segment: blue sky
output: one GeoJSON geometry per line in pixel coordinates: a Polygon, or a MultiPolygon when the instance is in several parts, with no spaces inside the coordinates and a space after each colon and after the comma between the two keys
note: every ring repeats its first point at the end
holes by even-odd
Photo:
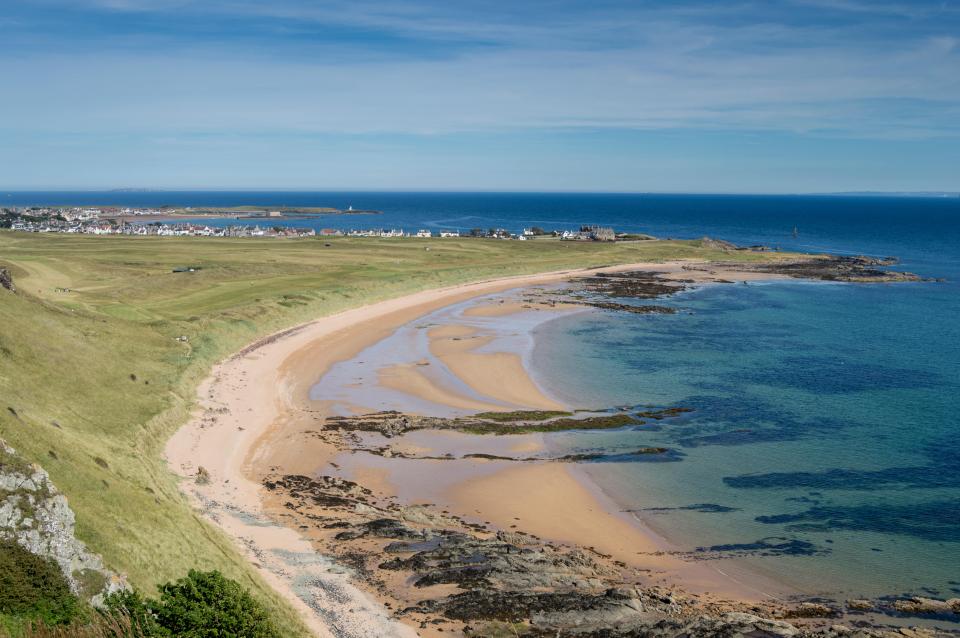
{"type": "Polygon", "coordinates": [[[245,0],[3,0],[0,5],[0,188],[240,188],[539,190],[716,192],[820,192],[850,190],[960,190],[960,0],[795,0],[692,2],[528,0],[524,2],[245,0]]]}

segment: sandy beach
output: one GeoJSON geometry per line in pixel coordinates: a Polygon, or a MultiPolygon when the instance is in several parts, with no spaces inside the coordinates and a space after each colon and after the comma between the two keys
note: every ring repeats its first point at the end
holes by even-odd
{"type": "MultiPolygon", "coordinates": [[[[522,311],[561,312],[571,309],[532,308],[519,302],[483,304],[483,296],[563,280],[589,272],[560,272],[502,279],[421,292],[328,316],[263,339],[218,365],[200,388],[197,415],[168,442],[166,453],[171,468],[183,478],[182,487],[196,507],[229,534],[274,587],[299,609],[318,636],[396,636],[433,635],[433,630],[396,621],[385,603],[390,597],[367,586],[317,550],[322,539],[300,521],[280,520],[291,515],[263,489],[264,477],[278,472],[311,476],[341,453],[316,433],[317,423],[344,407],[320,397],[311,398],[311,387],[338,363],[349,361],[399,328],[438,309],[478,298],[466,317],[499,317],[522,311]],[[210,477],[203,485],[193,480],[201,466],[210,477]]],[[[556,543],[585,548],[645,575],[649,582],[743,600],[761,600],[776,592],[772,583],[743,582],[702,563],[689,563],[664,553],[664,541],[620,512],[567,465],[554,463],[505,464],[479,459],[456,471],[437,466],[420,499],[400,484],[389,464],[354,468],[353,479],[383,501],[400,497],[408,505],[436,502],[437,515],[484,522],[492,530],[518,530],[556,543]]],[[[455,385],[441,381],[427,361],[390,366],[353,385],[376,394],[378,386],[458,411],[557,410],[568,408],[539,390],[517,353],[485,351],[490,339],[469,325],[432,326],[427,332],[429,353],[457,378],[455,385]]],[[[598,270],[652,270],[673,278],[706,282],[770,278],[769,274],[717,270],[687,270],[683,261],[664,264],[636,264],[598,270]]],[[[536,435],[505,443],[510,449],[532,452],[539,448],[536,435]]],[[[353,413],[380,406],[355,404],[353,413]]]]}

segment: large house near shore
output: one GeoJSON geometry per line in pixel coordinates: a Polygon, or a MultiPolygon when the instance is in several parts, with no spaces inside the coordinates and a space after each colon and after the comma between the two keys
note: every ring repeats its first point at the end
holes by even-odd
{"type": "Polygon", "coordinates": [[[580,227],[580,231],[563,231],[559,236],[561,240],[586,241],[615,241],[616,237],[613,229],[609,227],[593,226],[585,226],[580,227]]]}

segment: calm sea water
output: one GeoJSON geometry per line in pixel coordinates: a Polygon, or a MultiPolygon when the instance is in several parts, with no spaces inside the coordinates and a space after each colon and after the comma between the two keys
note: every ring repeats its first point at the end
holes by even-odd
{"type": "Polygon", "coordinates": [[[743,243],[764,243],[790,249],[901,257],[903,269],[949,280],[945,283],[863,285],[792,282],[704,287],[666,301],[686,311],[668,317],[594,312],[562,317],[539,328],[532,360],[542,383],[553,393],[577,405],[653,404],[696,408],[687,417],[653,426],[599,433],[570,433],[551,437],[553,446],[578,450],[619,450],[654,445],[677,449],[676,461],[661,463],[593,463],[584,469],[616,500],[688,551],[704,558],[733,556],[813,594],[877,596],[910,593],[950,597],[960,594],[960,254],[960,199],[909,198],[616,195],[161,192],[155,193],[0,193],[0,205],[49,204],[351,206],[385,211],[383,215],[295,220],[290,225],[451,229],[540,226],[565,229],[589,222],[671,237],[711,236],[743,243]]]}

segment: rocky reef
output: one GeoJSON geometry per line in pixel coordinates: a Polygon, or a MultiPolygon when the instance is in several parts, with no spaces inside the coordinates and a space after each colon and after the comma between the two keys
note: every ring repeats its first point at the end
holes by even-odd
{"type": "MultiPolygon", "coordinates": [[[[522,531],[522,522],[505,529],[458,517],[433,505],[405,505],[353,481],[330,475],[285,474],[277,468],[263,480],[271,513],[309,538],[320,552],[333,557],[379,598],[394,616],[421,630],[424,635],[462,635],[474,638],[514,637],[537,638],[564,636],[585,638],[778,637],[922,638],[949,633],[936,628],[906,627],[911,617],[957,622],[960,617],[955,601],[903,598],[880,601],[774,601],[758,603],[731,601],[653,584],[649,572],[592,549],[555,543],[522,531]]],[[[398,445],[398,439],[409,432],[432,429],[482,436],[505,436],[574,430],[668,426],[691,410],[685,407],[619,406],[594,410],[492,412],[445,418],[386,411],[341,416],[319,415],[303,436],[317,438],[341,451],[406,459],[448,461],[476,459],[522,463],[679,460],[683,452],[657,447],[634,449],[615,455],[587,450],[558,457],[536,451],[534,456],[492,454],[468,450],[435,456],[415,446],[398,445]]],[[[692,272],[689,279],[676,272],[639,271],[602,273],[574,279],[568,289],[531,292],[525,302],[547,306],[571,304],[642,314],[676,312],[676,308],[641,302],[668,297],[706,278],[692,272]]],[[[709,270],[713,281],[730,284],[737,271],[848,282],[917,281],[916,275],[885,270],[892,262],[866,258],[812,257],[764,264],[690,265],[689,270],[709,270]]],[[[749,551],[797,552],[790,540],[769,540],[749,551]]],[[[708,560],[726,553],[728,548],[710,547],[691,552],[688,560],[708,560]]],[[[739,250],[734,245],[716,241],[714,247],[726,251],[739,250]]]]}
{"type": "MultiPolygon", "coordinates": [[[[563,636],[597,638],[717,636],[784,637],[921,638],[947,634],[941,630],[893,627],[884,618],[924,618],[959,621],[950,601],[903,599],[884,601],[774,601],[758,603],[731,601],[650,583],[649,573],[589,547],[577,547],[551,542],[517,528],[498,529],[487,523],[464,519],[429,504],[407,505],[340,476],[282,474],[278,468],[263,480],[269,512],[310,538],[319,551],[349,568],[354,579],[373,591],[395,617],[421,630],[425,636],[460,635],[474,638],[563,636]]],[[[478,414],[453,418],[426,417],[390,411],[322,419],[318,430],[303,430],[303,436],[320,438],[341,450],[397,458],[442,460],[473,459],[520,462],[591,462],[603,456],[586,453],[554,458],[463,453],[459,456],[417,456],[390,448],[390,440],[409,432],[426,429],[451,430],[480,435],[500,435],[588,427],[642,427],[685,417],[689,407],[622,406],[597,412],[529,411],[478,414]]],[[[634,455],[670,460],[675,452],[665,448],[631,450],[634,455]]],[[[708,548],[681,557],[699,561],[714,558],[708,548]]],[[[789,551],[771,541],[762,551],[789,551]]]]}
{"type": "Polygon", "coordinates": [[[622,311],[637,314],[673,314],[677,312],[676,308],[659,305],[630,303],[625,300],[651,300],[671,295],[685,289],[690,281],[664,278],[665,273],[653,271],[617,272],[601,272],[589,277],[582,277],[571,280],[569,288],[561,291],[554,291],[554,295],[561,297],[564,303],[580,305],[611,311],[622,311]]]}
{"type": "Polygon", "coordinates": [[[16,454],[15,450],[0,439],[0,539],[12,540],[32,553],[55,560],[76,595],[96,605],[107,594],[127,588],[124,579],[104,567],[101,558],[87,549],[74,535],[75,519],[66,499],[51,482],[47,473],[37,465],[28,463],[16,454]]]}
{"type": "MultiPolygon", "coordinates": [[[[739,271],[758,273],[765,273],[806,279],[855,283],[881,283],[931,281],[913,273],[887,269],[899,263],[896,257],[877,258],[863,256],[819,255],[814,256],[768,262],[727,264],[711,264],[710,268],[725,267],[736,267],[739,271]]],[[[691,270],[700,268],[690,266],[691,270]]]]}
{"type": "MultiPolygon", "coordinates": [[[[740,279],[737,275],[765,275],[827,281],[855,283],[882,283],[932,281],[915,274],[889,269],[899,261],[892,257],[878,258],[859,256],[827,255],[810,255],[806,256],[786,256],[780,259],[758,262],[731,261],[727,262],[691,263],[684,266],[683,270],[691,273],[689,278],[655,270],[598,272],[590,276],[573,278],[566,289],[548,291],[529,296],[525,301],[532,305],[555,306],[559,303],[591,307],[603,310],[644,314],[674,314],[680,311],[676,307],[636,302],[664,298],[687,289],[692,285],[703,281],[731,284],[740,279]]],[[[755,250],[759,247],[743,248],[728,242],[704,238],[711,246],[727,252],[755,250]]]]}
{"type": "MultiPolygon", "coordinates": [[[[297,527],[314,531],[311,537],[324,553],[334,556],[380,597],[396,617],[422,629],[475,637],[515,636],[529,638],[572,636],[583,638],[682,637],[818,637],[885,638],[948,635],[937,629],[885,627],[851,617],[837,621],[846,612],[861,615],[876,608],[870,601],[851,601],[846,607],[815,602],[749,604],[723,601],[707,596],[686,594],[675,589],[644,584],[644,573],[591,549],[560,546],[519,531],[493,530],[486,525],[468,522],[427,506],[403,506],[390,499],[381,499],[359,484],[330,476],[277,475],[263,481],[273,501],[297,527]]],[[[914,615],[952,613],[951,602],[910,599],[891,604],[889,612],[914,615]]]]}
{"type": "Polygon", "coordinates": [[[624,272],[600,272],[593,276],[573,279],[574,289],[580,288],[591,293],[599,294],[609,297],[640,299],[654,299],[672,294],[684,290],[691,281],[667,279],[662,276],[666,273],[654,271],[628,271],[624,272]]]}
{"type": "Polygon", "coordinates": [[[449,418],[405,414],[395,411],[384,411],[351,416],[330,416],[323,421],[323,428],[327,431],[356,432],[375,432],[389,439],[414,430],[430,429],[441,430],[455,430],[471,434],[514,435],[542,432],[557,432],[575,430],[591,430],[612,429],[643,424],[647,419],[657,421],[691,412],[692,408],[676,407],[657,409],[646,406],[622,406],[615,408],[600,410],[580,410],[576,412],[554,412],[528,411],[480,413],[468,416],[449,418]]]}

